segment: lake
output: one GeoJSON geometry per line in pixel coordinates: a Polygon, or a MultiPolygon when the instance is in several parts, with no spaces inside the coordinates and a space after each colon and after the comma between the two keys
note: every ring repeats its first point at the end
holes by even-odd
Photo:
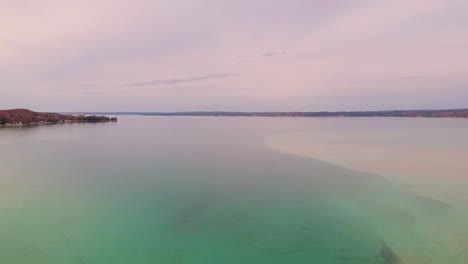
{"type": "Polygon", "coordinates": [[[456,119],[384,118],[273,118],[243,117],[164,117],[120,116],[118,123],[86,124],[72,124],[0,129],[0,263],[31,264],[75,264],[224,263],[290,263],[384,263],[468,263],[468,164],[468,120],[456,119]]]}

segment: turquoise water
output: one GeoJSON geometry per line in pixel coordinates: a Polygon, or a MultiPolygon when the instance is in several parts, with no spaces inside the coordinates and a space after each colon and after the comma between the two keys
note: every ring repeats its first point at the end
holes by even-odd
{"type": "MultiPolygon", "coordinates": [[[[283,154],[264,145],[266,135],[312,130],[330,131],[347,129],[351,130],[390,126],[402,130],[415,124],[403,119],[392,124],[373,119],[362,119],[354,124],[348,119],[323,119],[156,117],[124,117],[115,124],[79,124],[0,129],[0,263],[31,264],[75,263],[79,264],[126,263],[355,263],[467,263],[468,257],[465,252],[468,243],[464,236],[453,236],[468,227],[465,221],[466,210],[416,195],[379,175],[357,171],[312,159],[283,154]],[[440,226],[449,227],[438,239],[433,234],[440,226]],[[446,244],[447,237],[452,235],[454,243],[446,244]]],[[[415,125],[423,127],[440,126],[436,121],[425,121],[415,125]]],[[[452,122],[454,130],[467,124],[452,122]]]]}

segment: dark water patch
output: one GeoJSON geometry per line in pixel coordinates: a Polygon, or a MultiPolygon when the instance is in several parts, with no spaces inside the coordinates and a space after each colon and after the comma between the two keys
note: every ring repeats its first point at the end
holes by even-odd
{"type": "Polygon", "coordinates": [[[346,263],[351,263],[349,262],[356,263],[365,263],[374,264],[380,261],[376,258],[366,257],[345,256],[339,256],[338,255],[337,260],[342,261],[346,263]]]}
{"type": "Polygon", "coordinates": [[[381,246],[381,248],[379,254],[385,264],[401,264],[403,263],[400,258],[394,251],[394,250],[385,243],[381,246]]]}
{"type": "Polygon", "coordinates": [[[413,213],[406,209],[394,207],[395,206],[387,206],[389,207],[384,209],[386,210],[380,210],[380,213],[384,219],[387,223],[391,223],[393,225],[397,225],[401,228],[407,231],[413,228],[417,225],[417,220],[413,213]]]}
{"type": "Polygon", "coordinates": [[[432,211],[433,210],[448,210],[453,209],[453,206],[450,204],[443,201],[432,198],[420,196],[417,196],[416,199],[421,202],[421,205],[425,208],[432,211]]]}
{"type": "Polygon", "coordinates": [[[177,229],[196,229],[201,227],[202,225],[200,221],[201,216],[215,206],[215,204],[219,201],[219,197],[216,197],[211,195],[207,195],[194,201],[192,201],[187,205],[179,212],[175,218],[174,223],[177,229]]]}

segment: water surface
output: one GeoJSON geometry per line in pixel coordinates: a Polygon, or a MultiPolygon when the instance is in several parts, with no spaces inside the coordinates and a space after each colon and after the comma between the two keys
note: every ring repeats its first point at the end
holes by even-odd
{"type": "MultiPolygon", "coordinates": [[[[89,264],[112,263],[399,263],[466,263],[468,240],[462,231],[467,229],[466,208],[423,196],[384,176],[316,159],[283,153],[267,146],[264,141],[274,136],[318,132],[324,135],[338,131],[373,131],[378,127],[383,131],[410,131],[415,125],[428,133],[442,124],[430,121],[412,123],[402,119],[384,123],[378,119],[253,118],[191,117],[135,117],[120,117],[117,124],[74,124],[0,130],[0,263],[82,263],[89,264]]],[[[466,129],[466,122],[443,123],[453,130],[466,129]]],[[[404,144],[398,137],[393,142],[404,144]]]]}

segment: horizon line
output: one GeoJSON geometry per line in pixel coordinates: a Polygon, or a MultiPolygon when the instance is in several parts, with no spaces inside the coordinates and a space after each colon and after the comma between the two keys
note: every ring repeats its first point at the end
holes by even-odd
{"type": "Polygon", "coordinates": [[[319,110],[315,111],[307,110],[290,110],[256,111],[251,111],[231,110],[233,111],[225,110],[191,110],[169,111],[58,111],[58,113],[158,113],[167,114],[190,113],[334,113],[367,112],[384,112],[407,111],[459,111],[468,110],[468,106],[467,108],[431,108],[421,109],[423,108],[415,109],[395,109],[373,110],[338,110],[334,111],[332,110],[319,110]]]}

